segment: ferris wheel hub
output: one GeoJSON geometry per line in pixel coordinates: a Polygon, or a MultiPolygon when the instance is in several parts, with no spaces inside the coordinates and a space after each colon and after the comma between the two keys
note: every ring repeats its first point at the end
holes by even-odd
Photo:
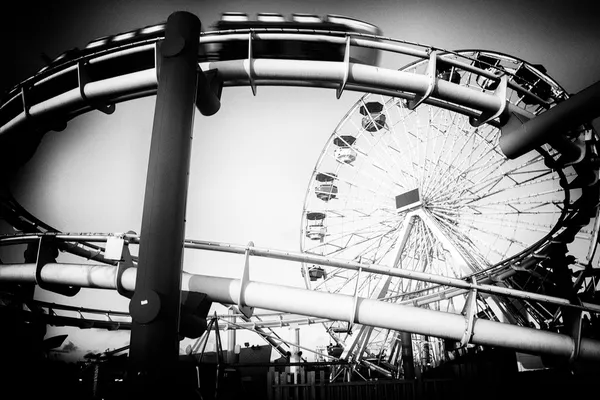
{"type": "Polygon", "coordinates": [[[395,200],[397,212],[401,212],[410,210],[415,209],[421,207],[423,203],[422,204],[419,188],[413,189],[396,196],[395,200]]]}

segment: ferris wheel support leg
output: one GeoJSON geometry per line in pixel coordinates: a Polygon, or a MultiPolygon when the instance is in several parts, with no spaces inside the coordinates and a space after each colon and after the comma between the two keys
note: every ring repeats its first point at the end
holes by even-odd
{"type": "Polygon", "coordinates": [[[180,297],[185,218],[189,168],[190,163],[197,78],[197,66],[196,61],[201,23],[195,15],[185,12],[174,12],[167,20],[165,38],[160,47],[160,69],[143,209],[139,255],[139,266],[136,277],[136,288],[129,307],[132,318],[129,383],[135,397],[168,394],[176,389],[173,380],[179,354],[179,331],[180,297]]]}

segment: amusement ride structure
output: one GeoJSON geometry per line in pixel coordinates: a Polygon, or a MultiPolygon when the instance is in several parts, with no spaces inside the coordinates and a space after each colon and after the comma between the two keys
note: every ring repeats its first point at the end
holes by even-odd
{"type": "Polygon", "coordinates": [[[260,14],[257,22],[239,14],[226,14],[215,31],[200,32],[199,20],[188,13],[174,13],[166,23],[93,41],[83,50],[68,52],[8,92],[0,106],[0,164],[4,173],[0,213],[18,232],[0,237],[0,245],[28,244],[24,264],[0,264],[0,282],[30,284],[71,296],[82,287],[112,289],[131,299],[130,314],[84,309],[99,316],[96,320],[58,316],[57,309],[82,313],[82,308],[36,302],[47,323],[114,329],[132,329],[131,356],[138,371],[150,370],[177,356],[177,336],[199,337],[206,327],[206,301],[238,306],[241,323],[224,316],[219,326],[255,330],[277,348],[281,344],[268,329],[288,325],[323,324],[336,346],[325,358],[347,362],[336,371],[349,377],[360,365],[389,377],[408,376],[413,368],[440,365],[452,350],[480,345],[502,347],[573,363],[600,361],[598,234],[599,173],[598,136],[589,122],[598,115],[598,83],[572,97],[539,66],[504,54],[481,50],[450,51],[385,37],[373,25],[339,16],[294,15],[291,21],[274,14],[260,14]],[[193,104],[206,116],[218,112],[222,87],[248,85],[255,95],[260,85],[304,86],[334,89],[338,98],[346,90],[366,93],[339,123],[322,150],[307,189],[301,220],[301,251],[287,251],[182,238],[193,104]],[[117,103],[154,94],[157,99],[141,233],[63,233],[32,216],[11,196],[7,183],[11,175],[32,156],[44,133],[65,128],[66,121],[95,109],[110,115],[117,103]],[[244,274],[238,279],[181,273],[182,248],[236,253],[245,257],[244,274]],[[252,281],[247,270],[254,256],[299,262],[306,290],[252,281]],[[411,56],[415,61],[395,71],[377,66],[380,51],[411,56]],[[95,262],[76,264],[56,263],[59,249],[95,262]],[[181,315],[188,329],[178,333],[180,290],[186,294],[181,315]],[[283,312],[256,318],[254,307],[283,312]],[[129,247],[139,245],[139,256],[132,256],[129,247]]]}

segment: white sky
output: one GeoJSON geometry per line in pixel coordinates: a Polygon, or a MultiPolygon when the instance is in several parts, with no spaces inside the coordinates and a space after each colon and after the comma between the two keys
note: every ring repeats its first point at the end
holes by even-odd
{"type": "MultiPolygon", "coordinates": [[[[17,64],[45,52],[53,57],[67,48],[81,47],[94,38],[126,31],[165,20],[172,11],[191,10],[204,21],[205,29],[225,11],[261,12],[339,14],[358,18],[378,25],[386,36],[452,49],[481,49],[503,52],[546,67],[549,74],[570,92],[578,91],[600,79],[600,29],[591,14],[594,2],[510,1],[390,1],[365,2],[317,1],[207,2],[192,1],[134,2],[103,1],[91,6],[74,5],[69,12],[55,14],[53,40],[49,42],[43,28],[30,30],[19,51],[17,64]]],[[[239,243],[254,241],[256,246],[299,250],[301,213],[305,191],[321,149],[342,117],[361,95],[346,91],[338,101],[333,90],[259,87],[255,98],[249,87],[224,89],[220,113],[209,118],[196,114],[189,190],[186,238],[239,243]]],[[[16,196],[29,211],[51,225],[68,232],[140,232],[143,198],[154,103],[153,97],[117,105],[116,113],[110,116],[94,112],[71,121],[67,131],[47,134],[34,158],[22,171],[22,179],[14,189],[16,196]]],[[[233,277],[240,277],[243,257],[186,251],[184,268],[190,272],[233,277]]],[[[251,259],[251,279],[303,287],[298,264],[251,259]]],[[[69,332],[69,339],[83,352],[118,347],[128,339],[128,332],[114,333],[60,328],[49,334],[69,332]]],[[[114,293],[84,290],[73,299],[37,292],[40,299],[84,306],[127,310],[128,301],[114,293]]],[[[328,344],[325,335],[312,333],[301,336],[304,345],[328,344]]],[[[401,60],[384,56],[382,66],[399,69],[401,60]]],[[[237,341],[263,344],[257,337],[237,341]]],[[[40,65],[28,67],[33,73],[40,65]]]]}

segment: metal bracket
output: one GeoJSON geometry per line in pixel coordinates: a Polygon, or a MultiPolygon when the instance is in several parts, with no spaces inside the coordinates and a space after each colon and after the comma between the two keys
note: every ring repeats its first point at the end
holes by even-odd
{"type": "Polygon", "coordinates": [[[254,247],[254,242],[250,241],[246,249],[245,254],[245,262],[242,276],[240,282],[238,301],[238,307],[240,311],[246,318],[250,318],[253,313],[254,307],[246,306],[244,293],[248,283],[250,281],[249,276],[249,267],[250,251],[250,247],[254,247]]]}
{"type": "Polygon", "coordinates": [[[124,237],[117,235],[113,236],[109,236],[106,243],[104,258],[108,260],[119,261],[123,259],[124,237]]]}
{"type": "Polygon", "coordinates": [[[336,91],[336,98],[339,99],[343,92],[347,83],[349,75],[350,63],[350,48],[351,50],[350,41],[350,36],[346,36],[346,43],[344,57],[344,75],[340,87],[336,91]]]}
{"type": "MultiPolygon", "coordinates": [[[[582,318],[582,311],[583,310],[569,307],[563,307],[562,309],[563,321],[566,331],[571,337],[573,341],[573,350],[569,358],[569,363],[575,362],[578,358],[580,351],[581,340],[582,318]]],[[[581,301],[578,297],[575,301],[578,305],[582,305],[581,301]]]]}
{"type": "Polygon", "coordinates": [[[154,46],[155,69],[156,81],[158,83],[160,75],[161,63],[162,65],[160,54],[160,42],[156,42],[154,46]]]}
{"type": "Polygon", "coordinates": [[[219,110],[221,105],[220,101],[223,85],[222,77],[218,74],[218,69],[213,69],[204,71],[199,67],[197,69],[197,75],[196,98],[195,103],[198,110],[205,116],[210,116],[215,114],[219,110]]]}
{"type": "Polygon", "coordinates": [[[362,267],[359,267],[357,276],[353,298],[353,303],[349,321],[348,331],[350,331],[351,326],[352,324],[353,326],[356,313],[358,296],[358,284],[360,280],[360,276],[362,271],[362,267]]]}
{"type": "Polygon", "coordinates": [[[495,90],[493,94],[499,100],[500,104],[499,108],[494,111],[485,111],[481,113],[479,117],[470,117],[469,122],[474,127],[478,127],[502,115],[506,109],[507,103],[506,97],[507,87],[507,77],[508,76],[504,75],[500,78],[500,82],[498,86],[495,90]]]}
{"type": "Polygon", "coordinates": [[[122,276],[125,270],[129,268],[134,267],[133,261],[130,253],[128,245],[124,245],[122,249],[122,261],[119,261],[117,267],[117,273],[115,279],[115,283],[117,290],[120,295],[131,299],[134,293],[124,288],[122,282],[122,276]]]}
{"type": "MultiPolygon", "coordinates": [[[[460,346],[462,347],[466,346],[470,341],[472,337],[477,307],[476,301],[477,299],[477,288],[470,291],[468,296],[464,307],[462,313],[466,318],[466,328],[462,338],[461,337],[460,346]]],[[[472,277],[472,282],[475,286],[477,283],[476,278],[472,277]]]]}
{"type": "Polygon", "coordinates": [[[248,66],[247,73],[249,82],[253,95],[256,96],[257,88],[256,90],[256,85],[254,79],[253,72],[254,74],[253,62],[252,45],[252,41],[254,36],[254,32],[250,31],[248,35],[248,66]]]}
{"type": "Polygon", "coordinates": [[[408,100],[407,105],[408,109],[412,110],[416,109],[419,105],[431,96],[436,87],[436,75],[437,51],[431,51],[428,65],[427,74],[429,81],[428,87],[425,93],[421,96],[417,95],[412,99],[408,100]]]}
{"type": "Polygon", "coordinates": [[[547,142],[547,143],[560,153],[560,157],[556,161],[556,165],[560,167],[568,166],[580,163],[585,158],[587,147],[585,142],[579,138],[572,141],[564,135],[558,135],[547,142]]]}
{"type": "Polygon", "coordinates": [[[104,113],[105,114],[111,114],[115,111],[115,107],[114,103],[106,103],[98,101],[91,101],[85,93],[85,85],[92,81],[86,69],[87,64],[83,61],[79,61],[77,65],[79,88],[80,94],[83,100],[87,102],[91,107],[104,113]]]}
{"type": "Polygon", "coordinates": [[[68,286],[56,284],[51,284],[44,282],[41,275],[42,269],[46,264],[53,261],[55,262],[54,257],[46,252],[46,250],[53,240],[53,237],[43,235],[39,237],[36,261],[36,269],[35,280],[37,285],[42,289],[70,297],[74,296],[80,291],[80,287],[74,286],[68,286]]]}
{"type": "Polygon", "coordinates": [[[21,96],[22,104],[26,120],[30,120],[32,118],[29,109],[27,98],[26,90],[25,86],[21,86],[21,96]]]}

